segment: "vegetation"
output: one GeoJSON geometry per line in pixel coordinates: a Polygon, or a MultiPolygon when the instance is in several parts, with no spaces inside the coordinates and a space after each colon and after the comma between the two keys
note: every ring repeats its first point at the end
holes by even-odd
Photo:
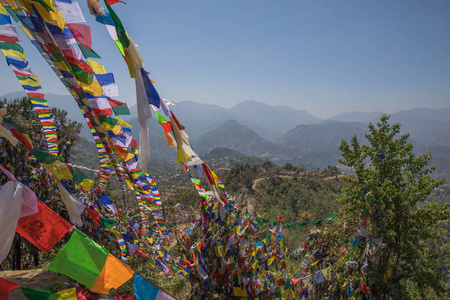
{"type": "Polygon", "coordinates": [[[362,146],[355,135],[349,144],[343,140],[339,149],[343,152],[342,164],[355,170],[357,178],[348,178],[350,185],[343,189],[340,201],[344,206],[344,211],[347,216],[359,216],[367,225],[368,233],[373,244],[379,241],[380,249],[367,273],[368,283],[372,295],[379,299],[391,298],[396,299],[414,298],[413,290],[425,298],[427,289],[431,288],[438,295],[444,293],[445,278],[439,271],[442,267],[442,261],[433,256],[432,244],[440,239],[442,232],[441,225],[449,219],[449,204],[439,204],[434,201],[424,203],[430,193],[444,182],[444,179],[437,180],[430,177],[435,167],[426,166],[431,158],[430,153],[419,156],[414,155],[412,144],[407,142],[409,134],[399,136],[400,124],[389,125],[389,115],[383,115],[377,125],[369,125],[370,133],[365,136],[369,143],[362,146]]]}
{"type": "MultiPolygon", "coordinates": [[[[297,248],[302,241],[308,241],[309,248],[319,249],[322,256],[310,272],[332,265],[341,275],[333,284],[317,286],[315,297],[320,298],[327,293],[347,297],[346,289],[364,282],[371,291],[366,295],[376,299],[386,299],[431,298],[445,295],[445,282],[448,278],[443,267],[450,264],[449,186],[443,186],[444,180],[430,177],[435,167],[429,167],[430,153],[419,156],[414,155],[412,144],[408,143],[408,134],[399,136],[400,124],[389,125],[389,116],[382,116],[377,126],[369,124],[369,131],[363,145],[355,135],[349,143],[343,140],[339,148],[342,152],[341,165],[354,170],[354,176],[344,176],[333,166],[311,172],[288,163],[283,166],[278,166],[271,162],[247,158],[241,159],[240,153],[231,152],[227,149],[217,149],[211,153],[209,159],[225,167],[219,174],[224,182],[227,191],[237,199],[237,203],[242,212],[253,213],[271,221],[258,224],[258,231],[263,237],[282,215],[287,229],[283,240],[287,253],[297,248]],[[351,274],[345,269],[346,263],[355,258],[355,254],[342,251],[355,235],[355,227],[358,231],[361,246],[359,251],[368,255],[370,264],[364,264],[363,258],[357,261],[365,271],[364,278],[359,272],[351,274]],[[339,213],[340,217],[331,222],[313,223],[303,227],[289,227],[289,223],[319,220],[324,220],[334,213],[339,213]],[[313,231],[322,231],[320,238],[307,239],[313,231]],[[227,165],[219,158],[227,154],[233,163],[227,165]],[[372,250],[375,245],[379,246],[379,251],[372,250]]],[[[166,170],[155,175],[164,203],[164,212],[172,237],[171,251],[179,253],[176,236],[188,228],[202,200],[182,170],[166,167],[162,162],[152,161],[154,168],[166,170]]],[[[64,111],[53,109],[61,144],[68,146],[58,154],[68,161],[99,168],[94,145],[83,139],[78,144],[74,143],[81,125],[67,119],[64,111]]],[[[194,284],[176,275],[168,276],[140,257],[127,256],[130,267],[177,297],[185,298],[194,284]]],[[[7,106],[9,112],[8,116],[30,133],[35,144],[40,145],[46,141],[38,130],[38,120],[29,102],[23,99],[10,102],[1,102],[0,107],[7,106]]],[[[15,246],[26,250],[35,261],[21,261],[28,268],[42,265],[37,249],[17,237],[15,246]]],[[[27,165],[27,157],[22,150],[13,157],[16,171],[24,174],[23,181],[27,181],[27,171],[18,168],[27,165]]],[[[124,202],[116,179],[108,183],[108,193],[115,203],[124,202]]],[[[301,269],[302,261],[286,258],[287,269],[291,275],[301,269]]],[[[119,294],[133,294],[132,283],[127,283],[118,289],[119,294]]],[[[116,242],[104,245],[113,255],[120,255],[116,242]]],[[[44,256],[44,261],[52,260],[58,251],[52,250],[44,256]]],[[[16,258],[8,261],[16,269],[21,267],[20,256],[17,268],[16,258]]],[[[56,281],[55,291],[61,288],[56,281]]],[[[134,200],[132,207],[138,211],[134,200]]]]}

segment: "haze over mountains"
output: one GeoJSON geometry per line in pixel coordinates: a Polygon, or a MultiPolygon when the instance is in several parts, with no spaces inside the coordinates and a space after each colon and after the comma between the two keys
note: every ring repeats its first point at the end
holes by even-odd
{"type": "MultiPolygon", "coordinates": [[[[191,145],[198,154],[205,154],[217,148],[229,148],[240,152],[245,155],[266,159],[281,165],[287,162],[309,169],[322,168],[332,165],[337,165],[340,154],[338,147],[342,139],[349,141],[355,133],[362,142],[368,130],[367,125],[371,122],[375,124],[379,119],[381,112],[352,112],[340,114],[332,118],[325,120],[313,116],[304,110],[297,110],[284,106],[273,106],[255,101],[244,101],[231,108],[226,108],[216,105],[198,103],[191,101],[180,101],[172,109],[190,137],[191,145]]],[[[414,144],[416,153],[421,154],[427,151],[433,151],[433,162],[438,165],[436,175],[444,175],[450,178],[450,108],[442,109],[416,108],[391,114],[391,123],[398,122],[402,123],[401,134],[410,133],[410,139],[414,144]]],[[[156,119],[152,118],[150,122],[151,131],[150,135],[152,156],[156,159],[165,160],[176,160],[176,152],[169,148],[156,119]]],[[[84,120],[74,100],[69,96],[45,94],[50,106],[54,106],[67,110],[69,118],[84,124],[84,120]]],[[[136,106],[130,107],[131,115],[122,118],[138,129],[136,106]]],[[[9,99],[25,95],[22,91],[1,96],[9,99]]],[[[85,125],[81,135],[93,140],[85,125]]],[[[136,138],[138,132],[133,132],[136,138]]]]}

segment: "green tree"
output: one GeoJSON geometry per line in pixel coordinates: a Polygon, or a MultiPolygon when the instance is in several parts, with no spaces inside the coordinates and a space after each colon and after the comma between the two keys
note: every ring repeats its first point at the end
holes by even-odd
{"type": "Polygon", "coordinates": [[[353,168],[356,173],[356,178],[348,178],[351,185],[343,189],[340,200],[347,216],[358,216],[357,223],[364,217],[369,235],[366,240],[371,250],[377,242],[382,240],[378,253],[373,252],[366,273],[371,295],[379,299],[410,299],[411,287],[423,297],[430,288],[437,294],[444,294],[445,278],[439,271],[442,266],[430,250],[434,243],[440,238],[439,224],[449,218],[448,204],[439,204],[433,201],[426,203],[425,199],[437,187],[444,183],[444,179],[435,180],[430,177],[435,167],[428,167],[428,163],[431,158],[431,152],[416,157],[413,151],[413,145],[408,142],[409,134],[400,135],[400,123],[389,124],[390,115],[382,115],[377,125],[369,124],[370,133],[366,134],[367,144],[361,144],[354,135],[350,144],[343,140],[339,148],[343,153],[340,162],[344,165],[353,168]]]}

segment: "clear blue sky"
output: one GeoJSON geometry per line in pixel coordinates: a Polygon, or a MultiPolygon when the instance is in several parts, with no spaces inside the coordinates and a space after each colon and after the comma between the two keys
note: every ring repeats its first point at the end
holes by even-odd
{"type": "MultiPolygon", "coordinates": [[[[343,112],[360,111],[372,111],[391,112],[418,107],[450,108],[450,1],[375,1],[227,0],[125,0],[127,5],[119,3],[113,6],[138,47],[145,61],[145,66],[161,95],[176,102],[188,100],[230,107],[244,100],[255,100],[274,105],[285,105],[298,109],[304,109],[314,115],[324,118],[343,112]]],[[[78,1],[93,32],[93,49],[100,55],[107,70],[114,73],[120,92],[119,99],[131,105],[135,102],[134,82],[129,77],[126,66],[105,29],[89,15],[84,1],[78,1]]],[[[34,47],[24,37],[23,46],[33,70],[40,78],[47,93],[68,94],[34,47]]],[[[0,94],[21,90],[20,84],[2,58],[0,68],[0,94]]]]}

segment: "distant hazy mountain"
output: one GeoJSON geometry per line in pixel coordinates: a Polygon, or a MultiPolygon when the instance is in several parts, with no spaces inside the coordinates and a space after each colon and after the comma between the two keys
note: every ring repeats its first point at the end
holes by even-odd
{"type": "MultiPolygon", "coordinates": [[[[289,162],[297,166],[313,169],[337,164],[341,154],[338,148],[343,137],[348,142],[355,133],[360,141],[364,141],[364,134],[368,132],[367,126],[369,122],[376,124],[379,120],[381,112],[355,112],[339,114],[328,120],[321,120],[302,110],[297,110],[282,106],[272,106],[255,101],[244,101],[229,109],[217,105],[201,104],[191,101],[178,102],[172,109],[190,137],[191,144],[197,153],[204,154],[218,148],[229,148],[225,152],[232,156],[239,155],[231,150],[235,150],[245,155],[271,160],[275,163],[282,164],[289,162]]],[[[417,153],[421,154],[429,150],[433,151],[433,162],[438,164],[436,173],[450,177],[450,109],[439,109],[420,108],[410,110],[400,111],[392,115],[391,122],[398,122],[402,123],[401,134],[409,133],[417,153]]],[[[159,160],[172,161],[176,160],[176,151],[168,147],[163,131],[155,118],[150,118],[150,136],[152,157],[159,160]]],[[[55,106],[68,111],[68,118],[85,123],[80,111],[71,96],[45,94],[50,106],[55,106]]],[[[138,139],[138,125],[136,107],[130,107],[131,115],[122,117],[132,125],[133,137],[138,139]]],[[[0,96],[8,99],[26,96],[23,91],[0,96]]],[[[83,134],[92,142],[92,138],[85,125],[83,134]]]]}
{"type": "Polygon", "coordinates": [[[244,126],[233,120],[229,120],[216,129],[214,129],[208,132],[199,139],[194,148],[198,150],[198,153],[206,153],[220,147],[233,149],[247,155],[254,156],[260,158],[265,158],[276,161],[281,158],[285,157],[285,149],[264,139],[248,127],[244,126]]]}
{"type": "Polygon", "coordinates": [[[342,113],[337,115],[330,118],[332,120],[344,122],[354,122],[369,123],[373,121],[375,119],[379,119],[379,117],[383,114],[380,112],[345,112],[347,113],[342,113]]]}
{"type": "Polygon", "coordinates": [[[406,111],[400,111],[392,115],[391,122],[397,122],[402,124],[401,129],[401,134],[410,133],[410,138],[418,143],[427,144],[431,146],[443,146],[450,147],[450,109],[435,109],[421,108],[419,109],[414,109],[406,111]]]}
{"type": "MultiPolygon", "coordinates": [[[[297,110],[284,106],[271,106],[267,104],[255,101],[245,101],[240,103],[229,109],[217,105],[203,104],[191,101],[181,101],[172,108],[173,111],[183,125],[193,141],[195,141],[208,131],[216,128],[228,120],[232,119],[243,125],[248,127],[265,139],[272,141],[276,140],[288,130],[300,124],[311,124],[319,121],[322,119],[313,116],[303,110],[297,110]]],[[[123,119],[128,120],[137,117],[136,109],[132,106],[130,116],[123,119]]]]}
{"type": "Polygon", "coordinates": [[[311,124],[320,121],[321,119],[313,116],[304,110],[296,110],[286,106],[271,106],[267,104],[251,100],[239,103],[230,109],[235,119],[239,118],[247,121],[240,123],[247,126],[256,131],[252,126],[252,124],[258,125],[268,130],[271,130],[275,132],[284,133],[288,129],[300,124],[311,124]]]}
{"type": "Polygon", "coordinates": [[[322,168],[331,165],[337,165],[341,154],[338,148],[342,139],[349,141],[355,134],[361,142],[364,138],[364,135],[367,130],[367,125],[362,123],[354,122],[338,122],[334,122],[306,125],[298,125],[283,136],[278,139],[276,143],[286,148],[290,152],[289,162],[295,165],[300,166],[322,168]]]}

